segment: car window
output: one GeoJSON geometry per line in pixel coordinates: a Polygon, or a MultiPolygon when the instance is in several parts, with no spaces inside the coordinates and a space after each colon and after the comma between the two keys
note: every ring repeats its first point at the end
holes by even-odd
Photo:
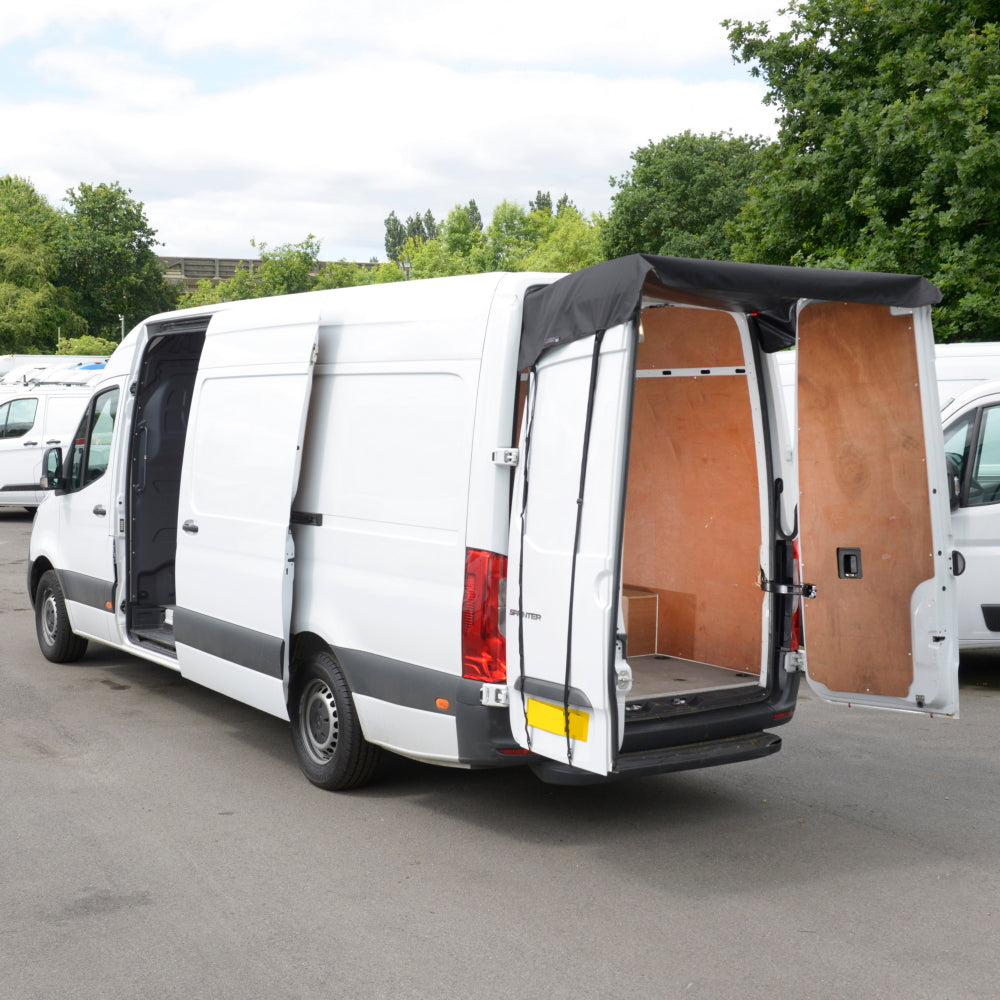
{"type": "Polygon", "coordinates": [[[115,387],[95,397],[85,414],[74,437],[71,453],[68,486],[69,492],[78,489],[100,478],[106,470],[109,463],[114,425],[117,409],[119,390],[115,387]]]}
{"type": "Polygon", "coordinates": [[[28,398],[12,400],[0,406],[0,437],[7,438],[19,437],[25,435],[33,426],[38,403],[38,399],[28,398]]]}
{"type": "Polygon", "coordinates": [[[968,506],[974,506],[1000,502],[1000,405],[982,409],[974,453],[975,457],[968,484],[968,506]]]}

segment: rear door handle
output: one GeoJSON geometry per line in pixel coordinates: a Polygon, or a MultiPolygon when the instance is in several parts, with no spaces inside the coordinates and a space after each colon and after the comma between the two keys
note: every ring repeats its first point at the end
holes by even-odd
{"type": "Polygon", "coordinates": [[[32,447],[38,445],[38,441],[23,441],[23,447],[32,447]]]}
{"type": "Polygon", "coordinates": [[[102,517],[106,515],[106,508],[102,505],[98,504],[93,507],[93,513],[98,516],[102,516],[102,517]]]}
{"type": "Polygon", "coordinates": [[[194,534],[198,533],[199,529],[197,523],[192,520],[186,520],[182,526],[182,530],[188,533],[194,534]]]}

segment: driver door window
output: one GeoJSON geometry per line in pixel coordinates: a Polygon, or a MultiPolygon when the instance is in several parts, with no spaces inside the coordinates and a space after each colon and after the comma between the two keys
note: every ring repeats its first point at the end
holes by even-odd
{"type": "Polygon", "coordinates": [[[945,431],[945,450],[948,457],[959,469],[961,485],[961,507],[980,506],[1000,502],[1000,406],[991,406],[965,415],[945,431]]]}
{"type": "Polygon", "coordinates": [[[97,396],[88,408],[74,437],[71,453],[68,480],[68,491],[75,491],[100,478],[106,470],[110,459],[112,437],[117,410],[119,391],[115,386],[97,396]]]}
{"type": "Polygon", "coordinates": [[[974,455],[974,460],[968,484],[968,495],[967,502],[969,506],[989,504],[1000,501],[1000,406],[994,406],[981,411],[974,455]]]}

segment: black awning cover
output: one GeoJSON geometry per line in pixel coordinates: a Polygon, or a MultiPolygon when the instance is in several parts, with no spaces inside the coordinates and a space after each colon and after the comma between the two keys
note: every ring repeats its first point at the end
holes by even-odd
{"type": "Polygon", "coordinates": [[[547,348],[587,337],[632,319],[640,311],[644,287],[649,282],[663,287],[663,297],[669,301],[671,291],[682,294],[682,301],[747,314],[764,350],[770,352],[794,345],[796,305],[800,299],[851,302],[906,307],[936,304],[942,299],[938,288],[921,276],[740,263],[636,254],[595,265],[568,275],[548,285],[534,287],[525,295],[519,361],[519,370],[532,366],[547,348]]]}

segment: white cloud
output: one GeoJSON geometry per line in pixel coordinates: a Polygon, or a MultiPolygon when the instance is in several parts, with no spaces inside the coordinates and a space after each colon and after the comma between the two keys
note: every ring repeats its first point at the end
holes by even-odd
{"type": "Polygon", "coordinates": [[[773,131],[773,111],[761,105],[762,85],[745,74],[700,71],[693,83],[678,68],[705,60],[728,66],[724,31],[711,29],[729,10],[742,19],[766,18],[777,3],[705,1],[696,10],[663,12],[666,5],[638,2],[607,19],[607,5],[512,1],[470,23],[468,4],[334,3],[288,0],[280,8],[188,0],[152,4],[142,0],[92,0],[85,8],[41,0],[22,11],[0,15],[0,41],[17,37],[46,83],[45,96],[21,101],[0,98],[0,130],[10,141],[6,169],[28,177],[54,202],[76,183],[118,180],[146,205],[148,218],[172,255],[247,256],[251,236],[273,245],[319,235],[325,257],[382,255],[383,218],[394,208],[401,217],[429,208],[438,216],[474,197],[485,215],[504,197],[526,203],[538,189],[568,194],[583,211],[607,211],[611,193],[607,178],[627,171],[633,149],[684,129],[759,134],[773,131]],[[227,86],[208,76],[237,49],[259,53],[253,82],[227,86]],[[145,38],[145,47],[121,48],[106,27],[114,16],[145,38]],[[46,48],[45,37],[58,13],[63,31],[78,32],[79,42],[46,48]],[[295,69],[272,56],[297,49],[309,54],[295,69]]]}

